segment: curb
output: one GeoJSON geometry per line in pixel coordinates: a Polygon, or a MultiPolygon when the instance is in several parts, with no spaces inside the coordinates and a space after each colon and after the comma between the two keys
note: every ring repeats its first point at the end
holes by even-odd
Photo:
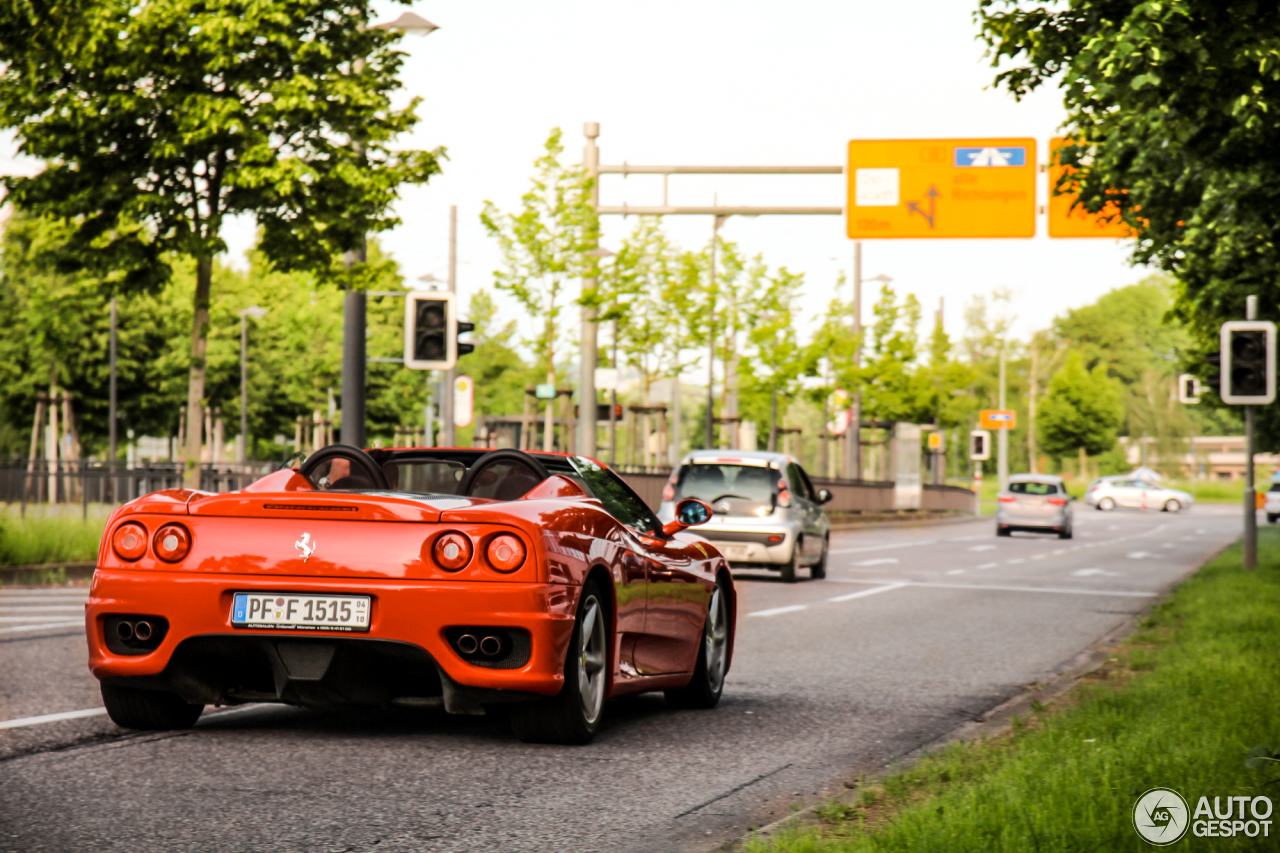
{"type": "Polygon", "coordinates": [[[829,517],[831,531],[841,531],[880,528],[903,528],[935,526],[981,520],[982,516],[956,512],[948,512],[935,517],[902,518],[895,515],[878,517],[841,519],[829,517]]]}

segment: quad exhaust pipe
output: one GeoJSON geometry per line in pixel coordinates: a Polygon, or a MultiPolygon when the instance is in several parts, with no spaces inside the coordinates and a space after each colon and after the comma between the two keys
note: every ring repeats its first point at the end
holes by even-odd
{"type": "Polygon", "coordinates": [[[458,637],[455,645],[462,654],[470,656],[478,652],[487,657],[497,657],[502,651],[504,644],[500,637],[493,635],[486,635],[481,638],[469,633],[465,633],[458,637]]]}
{"type": "Polygon", "coordinates": [[[117,624],[116,633],[121,640],[127,641],[133,639],[144,643],[151,639],[154,633],[154,626],[148,620],[139,620],[135,622],[123,620],[117,624]]]}

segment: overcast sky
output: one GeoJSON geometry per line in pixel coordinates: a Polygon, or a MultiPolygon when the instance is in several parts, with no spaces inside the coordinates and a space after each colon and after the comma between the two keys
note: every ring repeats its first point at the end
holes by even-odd
{"type": "MultiPolygon", "coordinates": [[[[1064,115],[1056,91],[1045,92],[1020,103],[988,87],[992,76],[971,19],[974,3],[962,0],[734,2],[711,0],[529,3],[525,0],[429,0],[410,7],[441,27],[429,36],[406,38],[405,94],[422,97],[422,123],[405,147],[448,147],[444,173],[425,187],[405,189],[398,210],[404,225],[381,237],[410,281],[427,272],[445,276],[449,205],[459,206],[459,288],[463,295],[489,284],[500,259],[477,219],[485,199],[509,210],[518,202],[550,127],[564,128],[567,159],[580,158],[583,122],[600,121],[603,164],[841,164],[849,139],[1011,136],[1038,138],[1040,162],[1064,115]]],[[[1042,216],[1036,238],[1020,240],[889,240],[864,242],[864,276],[887,274],[932,311],[945,295],[947,328],[958,333],[968,298],[1005,286],[1015,292],[1018,334],[1048,325],[1054,316],[1146,274],[1126,263],[1127,246],[1114,240],[1048,240],[1042,216]]],[[[806,316],[823,310],[839,269],[850,269],[852,249],[841,217],[731,218],[720,232],[748,252],[807,275],[806,316]]],[[[843,205],[842,177],[697,177],[671,178],[672,203],[770,204],[843,205]]],[[[661,179],[603,177],[603,202],[658,203],[661,179]]],[[[708,217],[668,217],[668,231],[687,247],[704,243],[712,228],[708,217]]],[[[226,232],[234,255],[242,254],[252,236],[252,223],[237,222],[226,232]]],[[[635,222],[606,216],[604,246],[615,244],[635,222]]],[[[519,316],[513,305],[502,303],[507,317],[519,316]]],[[[386,4],[386,20],[403,8],[386,4]]],[[[1041,204],[1048,189],[1040,178],[1041,204]]]]}

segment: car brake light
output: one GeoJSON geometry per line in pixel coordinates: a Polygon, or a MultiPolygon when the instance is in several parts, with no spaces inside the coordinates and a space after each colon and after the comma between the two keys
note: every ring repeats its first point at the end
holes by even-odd
{"type": "Polygon", "coordinates": [[[447,532],[437,538],[433,548],[433,555],[436,562],[439,566],[447,571],[459,571],[469,563],[473,554],[473,547],[469,538],[459,532],[447,532]]]}
{"type": "Polygon", "coordinates": [[[675,491],[673,485],[669,484],[664,487],[662,494],[662,501],[670,501],[674,500],[675,491]]]}
{"type": "Polygon", "coordinates": [[[185,527],[177,524],[166,524],[159,529],[155,535],[153,542],[153,547],[157,555],[166,562],[179,562],[188,555],[191,547],[191,536],[185,527]]]}
{"type": "Polygon", "coordinates": [[[131,562],[139,560],[146,553],[146,529],[140,524],[131,522],[121,525],[112,536],[112,544],[114,552],[123,560],[131,562]]]}
{"type": "Polygon", "coordinates": [[[767,542],[770,544],[779,544],[784,540],[784,536],[780,535],[769,535],[767,538],[767,542]]]}
{"type": "Polygon", "coordinates": [[[1052,497],[1048,499],[1048,503],[1052,505],[1059,506],[1065,506],[1068,501],[1064,498],[1056,497],[1052,497]]]}
{"type": "Polygon", "coordinates": [[[785,508],[789,508],[791,505],[791,496],[789,491],[784,489],[785,490],[780,491],[778,497],[778,506],[785,508]]]}
{"type": "Polygon", "coordinates": [[[1015,497],[1011,495],[1003,495],[998,497],[998,501],[1004,503],[1015,502],[1015,497]]]}
{"type": "Polygon", "coordinates": [[[522,542],[515,536],[508,534],[500,534],[490,541],[487,550],[488,561],[495,570],[505,573],[515,571],[525,562],[526,551],[522,542]]]}

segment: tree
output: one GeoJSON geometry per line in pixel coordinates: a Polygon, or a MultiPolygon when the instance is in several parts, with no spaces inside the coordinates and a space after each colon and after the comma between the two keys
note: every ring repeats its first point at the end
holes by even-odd
{"type": "MultiPolygon", "coordinates": [[[[1224,320],[1243,318],[1246,294],[1258,295],[1260,317],[1275,317],[1280,306],[1275,270],[1280,267],[1280,167],[1272,153],[1280,146],[1280,19],[1274,3],[1199,0],[1159,3],[1130,0],[1084,0],[1052,6],[1007,0],[981,0],[977,17],[995,65],[1004,67],[995,82],[1019,98],[1047,84],[1061,88],[1067,111],[1066,134],[1076,142],[1062,150],[1062,162],[1075,168],[1058,190],[1079,192],[1079,204],[1089,212],[1112,211],[1137,232],[1131,259],[1163,269],[1178,281],[1174,311],[1198,344],[1183,357],[1194,368],[1218,348],[1218,328],[1224,320]]],[[[1260,433],[1274,447],[1280,439],[1280,412],[1269,406],[1259,411],[1260,433]]]]}
{"type": "MultiPolygon", "coordinates": [[[[392,139],[415,125],[417,100],[397,111],[390,104],[403,54],[393,49],[397,33],[369,27],[370,2],[358,0],[337,6],[323,0],[156,0],[141,5],[125,0],[84,0],[59,10],[30,2],[7,3],[0,11],[0,125],[17,133],[21,151],[48,164],[38,176],[3,179],[12,199],[27,209],[73,224],[61,260],[65,268],[89,267],[102,272],[110,286],[125,291],[156,288],[170,278],[175,258],[190,258],[195,270],[188,390],[190,422],[198,425],[205,400],[209,311],[215,257],[226,249],[220,231],[227,216],[255,214],[263,231],[262,252],[283,268],[330,269],[336,255],[362,247],[364,234],[397,224],[390,210],[400,183],[422,183],[439,170],[440,152],[391,150],[392,139]]],[[[198,483],[199,428],[187,430],[187,483],[198,483]]]]}
{"type": "Polygon", "coordinates": [[[1103,453],[1114,446],[1123,411],[1119,389],[1115,381],[1106,376],[1104,368],[1100,365],[1089,371],[1079,353],[1071,352],[1067,357],[1064,365],[1051,380],[1048,393],[1038,412],[1038,429],[1043,450],[1052,455],[1061,457],[1078,450],[1080,463],[1080,476],[1085,478],[1087,469],[1086,456],[1103,453]]]}
{"type": "Polygon", "coordinates": [[[583,167],[561,164],[563,149],[561,129],[553,128],[544,146],[544,154],[534,162],[535,172],[529,191],[522,197],[518,213],[503,214],[493,203],[486,200],[481,217],[482,224],[498,242],[505,268],[494,272],[494,288],[512,295],[541,328],[529,343],[549,382],[554,384],[561,315],[570,299],[566,291],[571,281],[597,272],[597,260],[587,254],[598,242],[599,224],[590,202],[592,182],[583,167]]]}

